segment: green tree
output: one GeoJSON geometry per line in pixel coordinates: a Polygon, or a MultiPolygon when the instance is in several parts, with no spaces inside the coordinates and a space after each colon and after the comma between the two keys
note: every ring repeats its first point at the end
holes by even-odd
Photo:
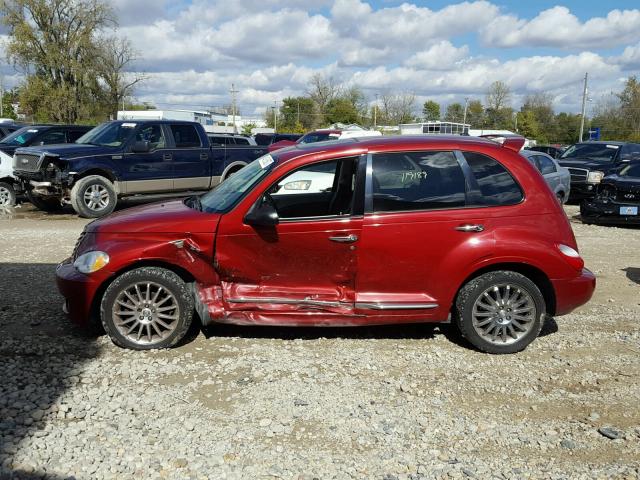
{"type": "Polygon", "coordinates": [[[625,83],[625,88],[617,96],[620,102],[620,113],[627,126],[628,132],[626,136],[627,140],[640,141],[640,83],[635,76],[630,76],[625,83]]]}
{"type": "Polygon", "coordinates": [[[314,102],[308,97],[301,96],[297,97],[288,97],[284,99],[280,108],[281,126],[279,130],[283,132],[300,133],[308,131],[312,129],[315,122],[314,113],[314,102]]]}
{"type": "Polygon", "coordinates": [[[423,117],[424,121],[433,121],[440,120],[440,105],[436,102],[431,100],[427,100],[423,105],[423,111],[422,109],[423,117]]]}
{"type": "Polygon", "coordinates": [[[2,102],[2,118],[10,118],[15,119],[17,118],[16,113],[14,110],[13,105],[17,100],[18,95],[16,90],[10,90],[6,91],[3,91],[1,102],[2,102]]]}
{"type": "Polygon", "coordinates": [[[457,122],[461,123],[463,121],[464,113],[464,107],[459,103],[455,102],[448,105],[445,113],[444,120],[450,122],[457,122]]]}
{"type": "Polygon", "coordinates": [[[350,124],[359,122],[360,116],[356,106],[347,98],[335,98],[328,102],[325,115],[327,122],[331,124],[336,123],[341,123],[350,124]]]}
{"type": "Polygon", "coordinates": [[[470,124],[472,128],[482,128],[485,120],[484,115],[484,108],[480,100],[473,100],[468,103],[467,108],[467,114],[466,123],[470,124]]]}
{"type": "Polygon", "coordinates": [[[546,143],[546,140],[541,139],[540,128],[534,112],[530,109],[526,109],[517,113],[517,119],[518,133],[528,139],[534,139],[540,142],[546,143]]]}

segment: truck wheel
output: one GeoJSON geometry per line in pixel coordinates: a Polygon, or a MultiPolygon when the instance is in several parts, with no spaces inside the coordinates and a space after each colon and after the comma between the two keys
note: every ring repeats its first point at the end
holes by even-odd
{"type": "Polygon", "coordinates": [[[32,193],[31,191],[27,191],[26,194],[28,200],[38,209],[47,212],[55,212],[61,210],[62,206],[60,202],[57,198],[48,198],[42,197],[32,193]]]}
{"type": "Polygon", "coordinates": [[[510,271],[497,271],[481,275],[467,283],[460,291],[456,299],[454,317],[456,323],[463,337],[482,352],[498,354],[514,353],[525,349],[538,335],[542,327],[546,309],[544,299],[537,285],[523,275],[510,271]]]}
{"type": "Polygon", "coordinates": [[[4,182],[0,182],[0,207],[10,207],[16,205],[16,195],[12,185],[8,183],[4,182]]]}
{"type": "Polygon", "coordinates": [[[87,218],[97,218],[107,215],[113,211],[117,202],[117,196],[113,184],[107,179],[98,175],[90,175],[79,180],[75,183],[71,191],[71,204],[76,213],[82,217],[87,218]]]}
{"type": "Polygon", "coordinates": [[[177,274],[167,269],[156,267],[144,267],[126,272],[115,279],[105,291],[101,304],[101,320],[105,330],[113,342],[120,347],[138,350],[168,348],[173,346],[183,339],[191,324],[194,313],[194,300],[185,283],[177,274]]]}

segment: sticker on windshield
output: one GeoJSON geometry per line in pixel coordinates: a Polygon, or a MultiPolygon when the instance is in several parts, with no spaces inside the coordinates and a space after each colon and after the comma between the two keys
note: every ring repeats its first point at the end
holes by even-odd
{"type": "Polygon", "coordinates": [[[262,157],[259,158],[258,161],[262,169],[264,169],[268,166],[274,163],[274,159],[271,157],[272,156],[267,154],[262,157]]]}
{"type": "Polygon", "coordinates": [[[125,128],[132,128],[136,127],[137,124],[135,123],[122,123],[122,125],[121,126],[125,128]]]}
{"type": "Polygon", "coordinates": [[[30,133],[36,133],[39,131],[36,129],[28,129],[27,131],[30,133]]]}
{"type": "Polygon", "coordinates": [[[608,145],[607,143],[606,148],[610,148],[617,149],[620,147],[616,145],[608,145]]]}

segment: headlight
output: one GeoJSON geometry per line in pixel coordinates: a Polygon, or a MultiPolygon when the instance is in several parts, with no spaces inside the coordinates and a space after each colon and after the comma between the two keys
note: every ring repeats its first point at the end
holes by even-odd
{"type": "Polygon", "coordinates": [[[292,181],[285,184],[284,185],[284,189],[287,190],[308,190],[311,184],[311,180],[300,180],[298,181],[292,181]]]}
{"type": "Polygon", "coordinates": [[[106,266],[109,262],[109,257],[107,253],[100,251],[90,251],[81,255],[75,260],[73,265],[79,272],[87,274],[96,272],[106,266]]]}
{"type": "Polygon", "coordinates": [[[593,183],[595,184],[600,183],[604,176],[604,172],[598,171],[592,171],[588,173],[587,180],[588,183],[593,183]]]}

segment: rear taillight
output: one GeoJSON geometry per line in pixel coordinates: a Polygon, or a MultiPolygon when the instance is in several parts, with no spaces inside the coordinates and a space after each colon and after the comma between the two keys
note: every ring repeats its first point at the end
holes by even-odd
{"type": "Polygon", "coordinates": [[[573,248],[563,244],[558,244],[557,247],[560,252],[569,264],[577,270],[580,271],[584,268],[584,261],[581,257],[578,251],[573,248]]]}

